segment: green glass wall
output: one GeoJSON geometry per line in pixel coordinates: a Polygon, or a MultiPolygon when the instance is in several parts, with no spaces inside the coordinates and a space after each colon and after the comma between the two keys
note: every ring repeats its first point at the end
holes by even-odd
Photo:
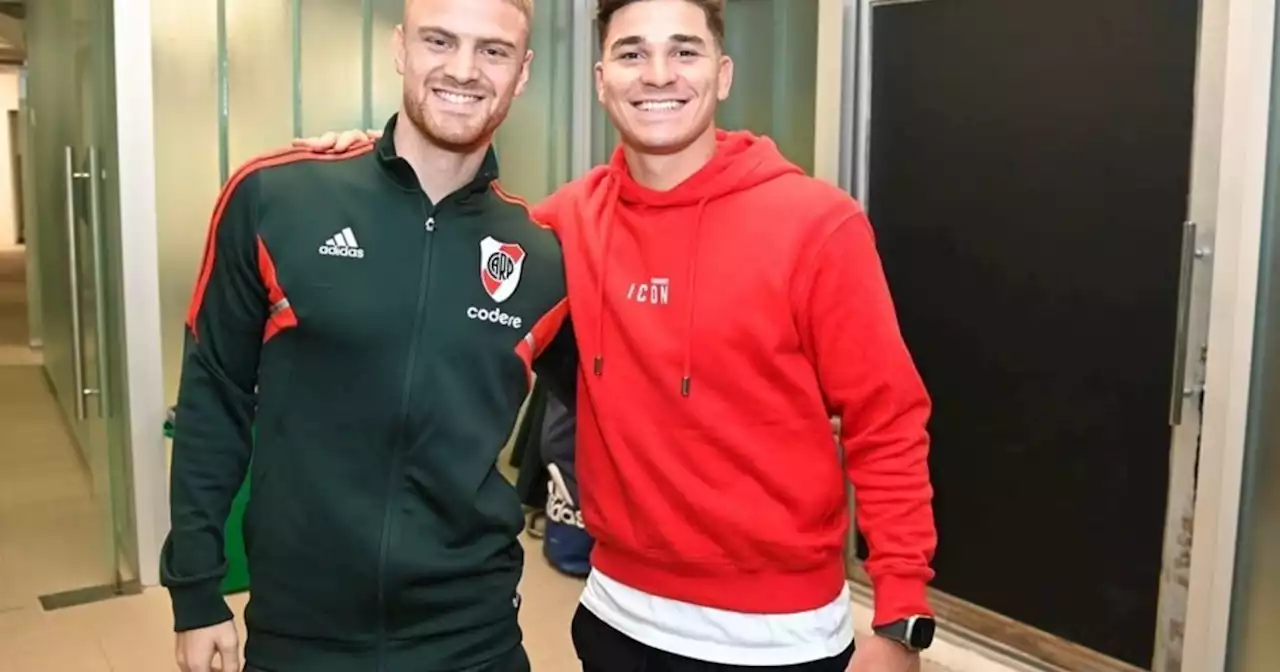
{"type": "MultiPolygon", "coordinates": [[[[809,174],[813,172],[819,0],[734,0],[726,6],[726,51],[735,63],[734,82],[730,97],[717,110],[717,124],[724,129],[744,129],[767,136],[776,142],[783,154],[809,174]]],[[[597,103],[592,126],[592,160],[596,164],[606,162],[617,142],[617,134],[603,110],[597,103]]],[[[598,39],[595,43],[595,59],[599,61],[598,39]]]]}
{"type": "Polygon", "coordinates": [[[531,38],[531,47],[535,53],[529,82],[523,95],[513,103],[510,116],[498,132],[495,143],[502,165],[502,184],[512,192],[533,201],[543,198],[572,177],[569,165],[570,148],[573,141],[568,110],[572,103],[571,43],[573,30],[571,3],[566,1],[535,1],[534,29],[531,38]]]}
{"type": "MultiPolygon", "coordinates": [[[[252,157],[287,145],[293,138],[352,128],[380,128],[400,106],[401,82],[394,66],[392,34],[401,17],[403,0],[185,0],[152,3],[156,125],[158,238],[166,399],[176,400],[185,316],[203,250],[209,217],[221,185],[237,167],[252,157]]],[[[543,1],[536,4],[531,46],[535,53],[530,81],[495,140],[502,164],[502,182],[509,191],[536,202],[569,178],[570,129],[568,115],[556,112],[570,108],[572,2],[543,1]]]]}

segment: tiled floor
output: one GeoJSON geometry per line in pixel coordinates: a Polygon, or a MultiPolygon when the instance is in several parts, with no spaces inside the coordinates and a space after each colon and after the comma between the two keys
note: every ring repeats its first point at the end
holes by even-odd
{"type": "MultiPolygon", "coordinates": [[[[171,672],[175,669],[168,595],[158,588],[139,595],[52,611],[43,611],[38,596],[101,584],[105,581],[98,532],[106,527],[94,508],[84,468],[38,367],[39,357],[26,349],[26,318],[21,273],[13,270],[22,258],[0,254],[0,672],[171,672]]],[[[535,672],[572,672],[578,668],[567,630],[582,584],[553,572],[541,556],[539,542],[525,538],[528,559],[522,589],[525,600],[521,615],[526,644],[535,672]]],[[[924,672],[1009,672],[961,648],[941,641],[929,654],[931,661],[924,672]]],[[[865,630],[869,619],[867,610],[855,604],[856,623],[865,630]]],[[[230,599],[238,614],[243,609],[245,595],[230,599]]]]}
{"type": "Polygon", "coordinates": [[[16,597],[5,591],[5,583],[21,590],[24,596],[38,596],[110,584],[113,573],[105,549],[108,541],[98,532],[108,530],[105,509],[94,505],[86,469],[68,435],[59,410],[37,366],[0,366],[0,422],[4,438],[0,442],[0,610],[9,605],[16,597]]]}
{"type": "Polygon", "coordinates": [[[0,250],[0,614],[8,614],[36,596],[100,585],[111,579],[103,549],[107,546],[97,532],[108,528],[100,524],[83,463],[70,441],[58,407],[45,383],[38,354],[30,350],[26,301],[26,275],[23,250],[0,250]]]}
{"type": "MultiPolygon", "coordinates": [[[[171,672],[176,669],[173,659],[168,597],[164,590],[150,590],[140,595],[50,612],[42,612],[32,596],[20,601],[21,607],[0,614],[0,672],[171,672]]],[[[565,672],[575,669],[567,630],[581,584],[555,574],[542,562],[536,548],[530,548],[530,561],[522,590],[526,598],[523,619],[527,646],[534,670],[565,672]]],[[[230,599],[238,614],[246,600],[244,595],[230,599]]]]}
{"type": "MultiPolygon", "coordinates": [[[[166,592],[157,589],[133,596],[57,611],[43,612],[30,594],[18,601],[18,606],[0,614],[0,672],[171,672],[176,669],[173,660],[168,598],[166,592]]],[[[536,541],[525,540],[529,555],[522,591],[526,599],[522,617],[526,645],[534,672],[573,672],[577,667],[567,629],[582,584],[554,573],[540,557],[536,541]]],[[[229,600],[238,614],[242,610],[246,597],[242,595],[229,600]]],[[[923,672],[946,672],[950,669],[930,662],[923,672]]]]}
{"type": "MultiPolygon", "coordinates": [[[[0,446],[0,672],[170,672],[174,670],[168,593],[156,588],[140,595],[47,612],[39,604],[39,595],[93,585],[102,579],[87,480],[36,367],[0,367],[0,427],[5,427],[5,439],[0,446]],[[39,445],[39,450],[21,448],[39,445]]],[[[538,672],[570,672],[577,669],[567,630],[582,583],[553,572],[541,556],[539,542],[526,537],[527,563],[522,589],[525,599],[522,620],[533,669],[538,672]]],[[[237,612],[244,607],[245,595],[230,600],[237,612]]],[[[929,666],[925,672],[942,672],[948,668],[929,666]]],[[[1000,668],[956,667],[956,671],[1000,668]]]]}
{"type": "MultiPolygon", "coordinates": [[[[15,450],[17,443],[6,440],[0,450],[0,490],[4,513],[0,515],[0,649],[0,672],[170,672],[174,670],[168,596],[162,589],[151,589],[139,595],[47,612],[38,604],[40,594],[82,587],[97,578],[93,520],[81,507],[87,499],[88,484],[79,470],[73,447],[63,434],[61,441],[42,439],[43,451],[15,450]]],[[[528,558],[522,588],[525,599],[522,617],[527,647],[535,672],[571,672],[577,668],[568,632],[582,582],[556,574],[541,557],[539,542],[525,537],[528,558]]],[[[21,427],[19,436],[36,437],[35,424],[44,424],[60,433],[61,425],[49,413],[53,403],[34,370],[27,367],[0,367],[0,389],[16,392],[0,398],[0,427],[21,427]],[[32,411],[41,395],[45,395],[42,412],[32,411]]],[[[1004,669],[966,663],[959,667],[927,665],[925,672],[1004,669]]],[[[939,660],[964,660],[965,652],[941,648],[932,656],[939,660]]],[[[245,595],[230,599],[237,613],[244,607],[245,595]]],[[[867,614],[858,608],[859,621],[865,627],[867,614]]]]}

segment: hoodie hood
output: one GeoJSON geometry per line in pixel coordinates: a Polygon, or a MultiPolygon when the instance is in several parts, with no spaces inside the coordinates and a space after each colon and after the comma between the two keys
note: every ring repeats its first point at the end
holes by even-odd
{"type": "MultiPolygon", "coordinates": [[[[683,397],[690,396],[692,389],[693,332],[697,306],[696,281],[701,239],[707,205],[712,201],[737,194],[788,174],[802,175],[803,171],[785,158],[771,139],[745,131],[716,130],[717,150],[710,161],[686,180],[670,190],[660,191],[643,186],[632,178],[622,146],[615,149],[602,186],[608,200],[603,228],[604,258],[609,259],[611,235],[618,224],[619,208],[634,207],[660,209],[693,207],[696,212],[681,232],[690,237],[689,254],[687,261],[688,294],[680,391],[683,397]]],[[[610,263],[604,263],[597,299],[597,349],[593,362],[593,373],[602,377],[604,369],[605,294],[610,263]]]]}
{"type": "Polygon", "coordinates": [[[667,191],[654,190],[637,183],[632,177],[621,145],[614,151],[609,166],[609,176],[615,183],[619,202],[659,208],[697,205],[749,189],[786,174],[802,174],[803,171],[785,158],[771,139],[744,131],[731,131],[717,130],[717,151],[708,163],[682,183],[667,191]]]}

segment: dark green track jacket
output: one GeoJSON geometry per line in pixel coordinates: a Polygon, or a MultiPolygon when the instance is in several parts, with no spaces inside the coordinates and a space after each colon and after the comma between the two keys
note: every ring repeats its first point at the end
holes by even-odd
{"type": "Polygon", "coordinates": [[[171,495],[172,529],[162,556],[162,583],[170,589],[178,631],[215,624],[231,617],[218,586],[225,572],[224,527],[234,496],[251,470],[252,492],[243,524],[252,584],[248,613],[247,661],[270,672],[424,672],[468,669],[509,652],[520,643],[517,584],[522,572],[522,508],[515,491],[496,471],[497,456],[512,430],[535,369],[556,388],[573,384],[576,369],[559,244],[551,231],[533,223],[523,203],[500,192],[492,149],[475,181],[437,204],[429,202],[409,164],[394,153],[394,117],[380,142],[334,156],[292,150],[257,160],[240,169],[224,188],[211,224],[205,256],[187,321],[187,339],[175,423],[171,495]]]}

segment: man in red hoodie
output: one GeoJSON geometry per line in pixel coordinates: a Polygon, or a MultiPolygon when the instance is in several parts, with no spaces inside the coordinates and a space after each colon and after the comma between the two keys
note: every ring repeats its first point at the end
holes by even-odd
{"type": "Polygon", "coordinates": [[[925,592],[936,542],[927,461],[930,402],[901,336],[867,216],[847,193],[804,175],[766,138],[714,128],[715,107],[729,95],[734,65],[724,51],[723,0],[600,0],[598,12],[602,59],[596,66],[597,95],[622,136],[612,161],[563,188],[535,209],[535,215],[554,227],[563,243],[571,313],[580,352],[577,459],[582,513],[595,542],[590,576],[573,624],[574,642],[586,672],[680,672],[751,669],[803,672],[908,672],[919,668],[918,651],[930,645],[934,627],[925,592]],[[857,520],[871,550],[866,566],[875,588],[874,635],[852,657],[852,627],[843,553],[849,523],[840,461],[831,443],[831,415],[838,416],[845,472],[855,487],[857,520]]]}
{"type": "Polygon", "coordinates": [[[936,541],[927,464],[929,399],[903,342],[868,221],[860,206],[843,191],[802,174],[768,139],[714,128],[716,104],[729,96],[734,64],[723,52],[723,0],[600,0],[598,12],[602,59],[596,67],[597,93],[623,141],[610,162],[563,188],[534,211],[556,229],[564,247],[571,308],[580,354],[578,465],[584,519],[596,541],[590,577],[574,625],[574,639],[587,672],[624,672],[643,659],[651,670],[773,668],[844,671],[852,639],[843,553],[848,523],[840,462],[832,446],[829,415],[839,415],[847,473],[857,492],[857,515],[871,552],[867,565],[875,590],[877,636],[863,642],[850,671],[905,672],[918,666],[917,651],[931,640],[933,624],[924,594],[936,541]]]}

